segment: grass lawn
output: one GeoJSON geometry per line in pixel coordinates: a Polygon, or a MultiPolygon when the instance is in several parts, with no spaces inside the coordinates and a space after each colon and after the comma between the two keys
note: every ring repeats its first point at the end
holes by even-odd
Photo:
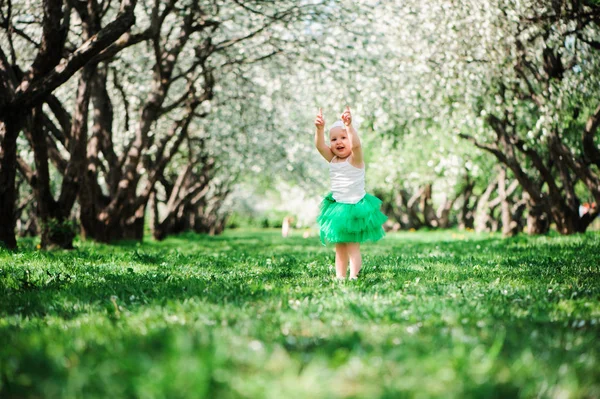
{"type": "Polygon", "coordinates": [[[380,243],[363,246],[364,268],[358,281],[334,282],[334,249],[321,246],[316,238],[281,238],[276,230],[232,230],[219,237],[184,235],[161,242],[127,243],[111,246],[83,242],[72,252],[42,252],[35,249],[35,241],[20,241],[21,249],[16,253],[0,250],[0,398],[186,398],[219,397],[225,398],[434,397],[487,397],[598,398],[600,389],[600,234],[504,238],[458,232],[426,232],[390,234],[380,243]]]}

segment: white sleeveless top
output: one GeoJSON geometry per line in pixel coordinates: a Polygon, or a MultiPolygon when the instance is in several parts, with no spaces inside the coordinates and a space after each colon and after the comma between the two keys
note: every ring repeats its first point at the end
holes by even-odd
{"type": "Polygon", "coordinates": [[[365,195],[365,168],[358,168],[349,163],[347,157],[345,161],[337,163],[330,162],[330,176],[332,196],[338,203],[354,204],[360,201],[365,195]]]}

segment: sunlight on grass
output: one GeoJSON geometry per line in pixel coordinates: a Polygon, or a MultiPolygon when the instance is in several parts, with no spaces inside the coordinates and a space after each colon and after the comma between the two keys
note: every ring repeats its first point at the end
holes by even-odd
{"type": "Polygon", "coordinates": [[[600,311],[600,233],[574,236],[519,237],[503,240],[498,236],[459,232],[398,233],[390,235],[380,243],[362,246],[365,266],[358,282],[334,282],[332,247],[323,247],[315,237],[282,239],[277,231],[234,230],[217,237],[182,235],[162,242],[124,243],[111,246],[79,241],[75,251],[40,252],[32,242],[23,241],[19,252],[0,251],[0,393],[2,397],[283,397],[396,397],[401,396],[442,397],[600,397],[598,350],[600,311]]]}

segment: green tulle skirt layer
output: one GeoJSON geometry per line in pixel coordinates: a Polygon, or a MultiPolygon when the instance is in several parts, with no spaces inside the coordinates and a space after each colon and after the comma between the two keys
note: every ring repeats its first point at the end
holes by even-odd
{"type": "Polygon", "coordinates": [[[380,211],[382,201],[376,197],[368,193],[356,204],[337,203],[330,192],[324,199],[320,206],[320,213],[317,219],[320,230],[320,237],[323,244],[328,243],[365,242],[372,241],[376,241],[382,238],[385,234],[382,226],[388,218],[380,211]]]}

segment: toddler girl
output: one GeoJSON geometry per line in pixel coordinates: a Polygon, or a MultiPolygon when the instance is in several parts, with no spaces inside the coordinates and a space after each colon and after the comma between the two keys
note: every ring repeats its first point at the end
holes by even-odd
{"type": "Polygon", "coordinates": [[[367,241],[377,241],[385,235],[382,225],[388,219],[380,210],[381,200],[374,196],[365,192],[365,167],[360,140],[356,131],[352,125],[352,116],[348,106],[340,118],[329,128],[330,146],[326,145],[324,135],[325,122],[320,108],[315,121],[316,130],[315,135],[315,145],[319,152],[329,163],[330,171],[331,191],[322,202],[317,220],[320,230],[320,237],[323,244],[327,242],[335,243],[336,251],[336,277],[342,279],[346,277],[348,262],[350,262],[350,279],[356,279],[362,266],[362,261],[360,251],[360,243],[367,241]]]}

